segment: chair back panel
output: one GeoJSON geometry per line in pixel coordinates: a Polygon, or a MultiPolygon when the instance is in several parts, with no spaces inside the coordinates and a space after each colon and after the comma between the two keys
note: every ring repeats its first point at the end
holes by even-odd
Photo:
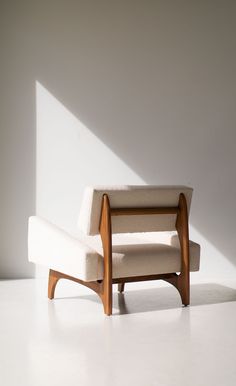
{"type": "MultiPolygon", "coordinates": [[[[87,235],[94,235],[99,234],[99,227],[103,194],[107,194],[109,198],[111,208],[130,208],[171,207],[178,206],[179,197],[180,193],[184,193],[187,203],[189,213],[193,189],[185,186],[159,186],[141,185],[139,186],[118,186],[88,187],[85,189],[78,224],[80,230],[87,235]]],[[[144,232],[167,231],[171,231],[175,230],[176,214],[166,214],[162,215],[150,214],[145,215],[117,216],[112,216],[112,233],[129,233],[144,232]]]]}

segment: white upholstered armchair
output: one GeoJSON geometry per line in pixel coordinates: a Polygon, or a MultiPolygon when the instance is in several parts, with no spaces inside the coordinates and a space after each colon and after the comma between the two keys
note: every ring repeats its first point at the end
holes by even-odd
{"type": "Polygon", "coordinates": [[[34,216],[29,218],[29,233],[28,237],[29,261],[47,266],[49,270],[48,297],[53,299],[56,285],[59,279],[63,278],[75,281],[92,289],[100,296],[104,307],[104,312],[109,316],[112,312],[112,284],[118,283],[119,292],[123,292],[125,283],[138,281],[162,279],[174,285],[180,293],[183,305],[187,306],[189,302],[190,291],[189,286],[189,271],[198,271],[200,259],[200,246],[189,240],[188,223],[188,217],[193,188],[182,186],[119,186],[117,187],[98,187],[86,188],[79,218],[80,237],[71,235],[40,217],[34,216]]]}

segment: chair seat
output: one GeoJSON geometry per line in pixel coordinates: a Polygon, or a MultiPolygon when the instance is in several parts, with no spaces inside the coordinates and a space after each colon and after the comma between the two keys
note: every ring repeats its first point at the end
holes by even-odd
{"type": "MultiPolygon", "coordinates": [[[[103,254],[100,236],[71,235],[46,221],[35,216],[30,218],[29,227],[29,260],[33,262],[47,266],[47,267],[74,277],[87,281],[101,280],[103,277],[103,254]]],[[[113,278],[150,275],[166,273],[179,272],[181,268],[180,250],[178,236],[172,232],[150,232],[152,233],[119,234],[113,235],[112,240],[113,249],[112,254],[113,274],[113,278]]],[[[199,271],[200,255],[200,246],[190,240],[190,271],[199,271]]]]}

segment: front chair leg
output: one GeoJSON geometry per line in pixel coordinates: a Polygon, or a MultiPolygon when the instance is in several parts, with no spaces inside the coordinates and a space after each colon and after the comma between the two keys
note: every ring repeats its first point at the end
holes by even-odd
{"type": "Polygon", "coordinates": [[[104,309],[106,315],[112,315],[112,251],[111,224],[111,220],[110,205],[108,196],[105,193],[103,196],[101,214],[100,224],[99,228],[103,247],[104,263],[104,273],[101,298],[102,298],[104,309]]]}
{"type": "Polygon", "coordinates": [[[110,278],[106,276],[103,282],[98,281],[94,281],[88,282],[82,280],[50,269],[49,271],[48,290],[48,295],[49,299],[53,299],[54,297],[55,288],[59,279],[65,279],[73,281],[83,285],[89,288],[98,294],[102,301],[104,308],[104,312],[107,316],[112,314],[112,281],[108,279],[110,278]]]}
{"type": "Polygon", "coordinates": [[[190,303],[190,286],[189,273],[185,274],[186,275],[182,274],[177,275],[176,273],[172,275],[174,276],[172,277],[163,279],[167,282],[173,285],[178,291],[180,295],[182,302],[182,303],[184,306],[188,306],[190,303]]]}
{"type": "Polygon", "coordinates": [[[49,271],[48,286],[48,297],[49,299],[53,299],[54,297],[55,290],[58,280],[59,282],[60,276],[57,272],[50,269],[49,271]]]}
{"type": "Polygon", "coordinates": [[[104,280],[103,285],[103,289],[101,298],[103,303],[104,311],[105,314],[109,316],[112,314],[112,283],[110,282],[106,282],[106,280],[104,280]]]}
{"type": "Polygon", "coordinates": [[[178,278],[178,290],[180,294],[182,302],[182,303],[184,306],[188,306],[190,303],[190,289],[189,274],[184,275],[180,274],[178,278]]]}

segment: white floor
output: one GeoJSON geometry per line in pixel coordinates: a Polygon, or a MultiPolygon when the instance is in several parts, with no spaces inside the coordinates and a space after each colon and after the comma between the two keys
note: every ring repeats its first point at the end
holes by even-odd
{"type": "Polygon", "coordinates": [[[174,288],[161,285],[157,282],[132,284],[127,285],[127,291],[122,295],[118,294],[114,285],[114,314],[111,318],[104,316],[99,298],[92,292],[75,283],[64,281],[59,282],[56,294],[57,298],[52,301],[47,300],[46,291],[47,282],[43,279],[32,280],[0,281],[0,386],[95,386],[163,386],[196,386],[236,386],[236,282],[192,284],[192,306],[187,308],[181,308],[179,297],[174,288]]]}

